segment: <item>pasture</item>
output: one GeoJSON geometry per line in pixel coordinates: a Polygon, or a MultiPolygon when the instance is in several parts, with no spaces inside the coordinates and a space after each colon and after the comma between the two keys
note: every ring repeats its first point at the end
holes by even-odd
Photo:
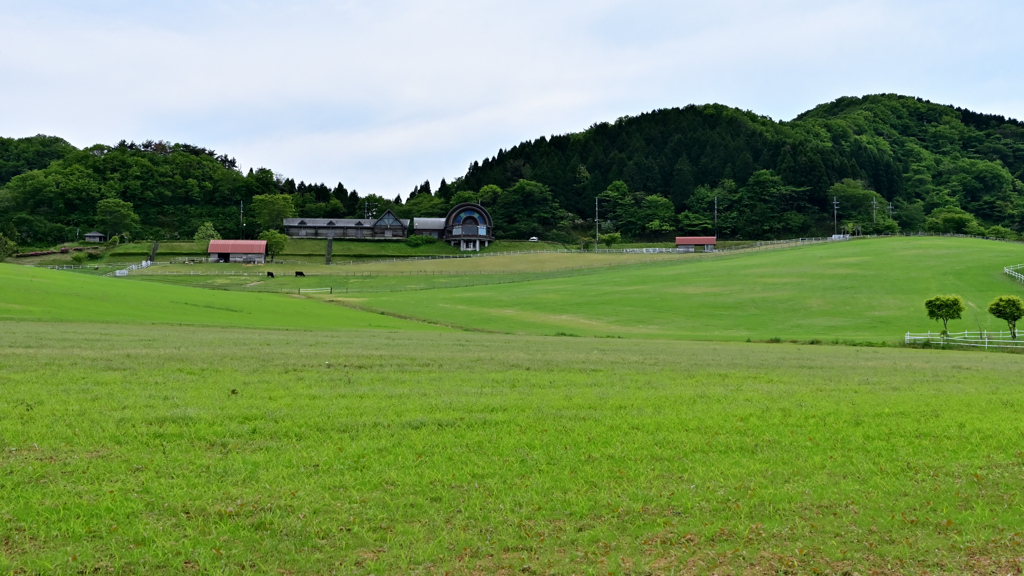
{"type": "Polygon", "coordinates": [[[372,314],[283,295],[234,293],[199,290],[152,283],[130,282],[122,279],[97,277],[84,274],[0,264],[0,320],[109,323],[114,324],[174,324],[254,327],[296,330],[336,330],[366,328],[389,329],[435,329],[424,324],[407,322],[378,314],[372,314]]]}
{"type": "MultiPolygon", "coordinates": [[[[334,288],[337,293],[421,290],[470,286],[505,284],[579,275],[614,266],[686,261],[703,258],[718,258],[724,255],[663,253],[643,254],[601,253],[546,253],[543,245],[519,243],[517,254],[507,255],[503,252],[478,255],[461,254],[450,258],[426,259],[398,259],[337,262],[330,266],[319,263],[272,263],[264,265],[205,263],[160,265],[131,273],[131,278],[203,288],[297,293],[300,288],[334,288]],[[294,272],[300,268],[306,277],[296,280],[294,272]],[[273,280],[263,277],[269,271],[277,276],[273,280]]],[[[794,245],[737,247],[741,252],[730,252],[727,256],[788,248],[794,245]]]]}
{"type": "MultiPolygon", "coordinates": [[[[1001,273],[1003,265],[1024,262],[1020,245],[957,239],[917,238],[861,241],[713,258],[685,258],[553,274],[528,255],[512,277],[537,276],[514,284],[342,297],[254,293],[0,265],[0,522],[0,573],[281,574],[1003,574],[1019,572],[1024,543],[1020,522],[1024,484],[1022,355],[887,347],[821,346],[736,342],[748,336],[896,341],[906,329],[928,329],[921,301],[937,293],[959,293],[982,310],[992,296],[1022,292],[1001,273]],[[471,333],[395,318],[394,314],[475,328],[471,333]]],[[[396,287],[425,278],[503,278],[494,257],[473,260],[491,269],[367,277],[396,287]]],[[[994,321],[968,311],[963,323],[994,321]]]]}
{"type": "Polygon", "coordinates": [[[436,292],[426,291],[356,295],[335,300],[352,306],[468,328],[537,335],[565,333],[586,336],[665,339],[734,340],[780,338],[786,340],[897,341],[907,331],[941,330],[925,317],[923,300],[937,294],[961,294],[969,304],[962,320],[951,323],[951,330],[1005,329],[1005,324],[984,312],[989,302],[998,294],[1024,294],[1024,288],[1001,273],[1005,265],[1024,262],[1024,245],[971,239],[926,237],[872,239],[711,258],[677,259],[666,263],[608,268],[583,275],[495,286],[478,286],[436,292]]]}
{"type": "Polygon", "coordinates": [[[148,573],[439,574],[776,573],[911,573],[1010,572],[1023,551],[1019,522],[1024,481],[1022,398],[1016,378],[1020,356],[899,349],[557,338],[371,331],[291,332],[240,329],[6,322],[0,335],[3,394],[0,400],[1,571],[57,574],[91,572],[148,573]]]}
{"type": "Polygon", "coordinates": [[[502,284],[584,274],[606,267],[698,257],[702,256],[669,254],[610,254],[539,253],[511,256],[495,256],[426,260],[389,261],[331,265],[317,264],[274,263],[263,265],[225,264],[183,264],[161,265],[133,272],[130,279],[214,289],[297,293],[300,288],[334,288],[337,293],[418,290],[488,284],[502,284]],[[301,270],[306,277],[296,279],[295,270],[301,270]],[[267,271],[276,274],[274,279],[266,277],[267,271]]]}

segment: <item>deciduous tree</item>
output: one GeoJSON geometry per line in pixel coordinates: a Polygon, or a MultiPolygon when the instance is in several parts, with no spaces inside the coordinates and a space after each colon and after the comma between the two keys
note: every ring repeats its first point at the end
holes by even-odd
{"type": "Polygon", "coordinates": [[[267,253],[272,260],[286,248],[289,238],[288,236],[274,230],[265,230],[260,234],[259,239],[267,241],[267,253]]]}
{"type": "Polygon", "coordinates": [[[97,218],[108,235],[121,234],[131,235],[138,229],[140,221],[133,209],[133,204],[116,198],[107,198],[97,202],[97,218]]]}
{"type": "Polygon", "coordinates": [[[937,296],[925,301],[925,306],[929,319],[943,322],[943,334],[948,334],[948,321],[953,320],[960,319],[965,308],[963,299],[957,295],[951,295],[947,296],[937,296]]]}
{"type": "Polygon", "coordinates": [[[251,205],[257,221],[263,230],[277,230],[283,227],[283,219],[293,217],[295,210],[292,196],[284,194],[265,194],[253,196],[251,205]]]}
{"type": "Polygon", "coordinates": [[[997,318],[1006,321],[1011,333],[1011,338],[1016,339],[1016,322],[1024,316],[1024,302],[1017,296],[999,296],[988,305],[988,312],[997,318]]]}
{"type": "Polygon", "coordinates": [[[0,234],[0,261],[16,253],[18,249],[17,244],[2,234],[0,234]]]}
{"type": "Polygon", "coordinates": [[[620,233],[610,233],[606,234],[600,234],[600,240],[607,248],[611,248],[615,244],[621,242],[622,237],[620,233]]]}
{"type": "Polygon", "coordinates": [[[216,230],[211,222],[204,222],[197,231],[194,237],[194,241],[198,243],[206,243],[214,239],[221,239],[220,235],[216,230]]]}
{"type": "Polygon", "coordinates": [[[533,236],[540,236],[556,225],[560,210],[548,187],[537,182],[526,180],[519,180],[515,185],[502,193],[499,197],[492,211],[495,233],[502,238],[526,239],[533,236]]]}

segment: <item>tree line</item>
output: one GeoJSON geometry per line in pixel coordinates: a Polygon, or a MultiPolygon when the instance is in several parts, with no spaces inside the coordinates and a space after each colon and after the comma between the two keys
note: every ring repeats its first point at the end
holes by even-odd
{"type": "Polygon", "coordinates": [[[453,205],[466,201],[480,202],[492,212],[498,237],[523,239],[535,236],[569,243],[593,234],[595,201],[600,209],[601,232],[639,240],[665,240],[677,234],[715,234],[724,239],[765,239],[845,233],[948,232],[1014,238],[1024,229],[1024,123],[893,94],[841,99],[819,106],[786,123],[718,104],[666,109],[595,125],[584,132],[537,138],[472,164],[465,174],[434,187],[427,180],[403,196],[361,195],[343,185],[298,182],[266,168],[241,172],[232,158],[202,147],[156,141],[76,148],[58,137],[0,138],[0,236],[28,247],[72,241],[91,229],[138,239],[188,239],[213,232],[226,237],[250,237],[281,227],[280,217],[373,218],[391,208],[400,218],[443,217],[453,205]]]}

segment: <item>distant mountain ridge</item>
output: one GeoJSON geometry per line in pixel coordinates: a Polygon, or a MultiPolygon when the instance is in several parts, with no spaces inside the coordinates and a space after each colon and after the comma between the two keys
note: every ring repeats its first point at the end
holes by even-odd
{"type": "MultiPolygon", "coordinates": [[[[360,196],[355,190],[278,178],[267,168],[241,174],[231,158],[197,146],[156,142],[98,145],[81,150],[54,136],[0,140],[0,232],[22,244],[35,245],[72,240],[78,228],[96,226],[98,201],[112,197],[132,203],[140,221],[135,237],[160,238],[189,237],[207,220],[227,238],[240,235],[239,204],[260,195],[289,194],[296,217],[357,217],[391,208],[402,218],[442,215],[451,204],[469,200],[481,202],[493,212],[497,235],[514,238],[536,236],[571,242],[592,234],[595,197],[602,203],[602,230],[640,239],[663,239],[678,233],[716,233],[723,238],[770,238],[830,234],[838,227],[863,233],[926,230],[1016,237],[1024,228],[1024,122],[893,94],[838,98],[784,122],[715,103],[664,109],[596,124],[583,132],[537,138],[473,163],[465,174],[434,189],[426,181],[404,200],[360,196]]],[[[260,223],[246,220],[250,234],[260,223]]]]}

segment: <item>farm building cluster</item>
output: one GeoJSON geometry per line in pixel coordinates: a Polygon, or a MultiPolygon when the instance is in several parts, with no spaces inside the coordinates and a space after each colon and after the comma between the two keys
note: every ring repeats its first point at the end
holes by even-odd
{"type": "MultiPolygon", "coordinates": [[[[488,211],[481,205],[474,203],[462,203],[452,208],[444,218],[428,218],[400,219],[390,210],[386,210],[380,217],[360,219],[322,218],[286,218],[283,222],[286,233],[289,237],[299,239],[352,239],[375,240],[404,240],[411,234],[435,238],[463,251],[477,251],[488,246],[494,239],[493,220],[488,211]]],[[[208,249],[210,261],[219,262],[264,264],[267,255],[266,241],[256,240],[211,240],[208,249]]],[[[677,252],[714,251],[717,244],[717,238],[713,236],[686,236],[676,238],[676,248],[677,252]]]]}
{"type": "Polygon", "coordinates": [[[464,251],[477,251],[488,246],[494,239],[492,218],[486,209],[476,203],[463,203],[452,208],[445,218],[430,218],[400,219],[390,209],[378,218],[359,219],[297,218],[284,219],[285,234],[293,238],[325,238],[381,240],[401,240],[407,238],[409,234],[427,236],[439,239],[464,251]]]}

